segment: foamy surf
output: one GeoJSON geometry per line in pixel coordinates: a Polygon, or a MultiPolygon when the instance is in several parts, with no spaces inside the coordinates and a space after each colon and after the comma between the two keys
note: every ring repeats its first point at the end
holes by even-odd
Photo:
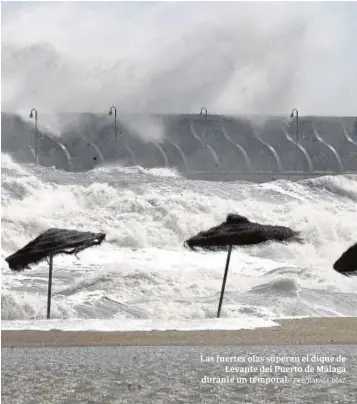
{"type": "Polygon", "coordinates": [[[279,324],[273,321],[258,319],[247,318],[233,319],[208,319],[197,321],[192,320],[188,321],[178,321],[132,320],[122,319],[100,320],[41,320],[2,322],[1,330],[18,330],[49,331],[53,330],[68,331],[100,331],[104,332],[125,331],[165,331],[174,330],[178,331],[219,330],[235,330],[252,329],[266,327],[278,326],[279,324]]]}
{"type": "Polygon", "coordinates": [[[185,239],[203,229],[221,222],[229,212],[237,212],[255,221],[287,225],[302,232],[304,244],[277,245],[269,243],[262,246],[233,250],[222,315],[223,320],[239,322],[248,318],[254,322],[286,317],[356,316],[357,312],[356,279],[344,277],[332,270],[333,261],[357,238],[356,214],[357,208],[353,190],[357,183],[357,176],[326,177],[298,182],[278,181],[262,184],[238,182],[228,183],[189,181],[183,177],[163,176],[161,172],[115,167],[100,168],[86,173],[68,173],[31,165],[19,165],[6,156],[2,162],[2,320],[10,325],[20,320],[31,322],[45,317],[48,268],[46,262],[21,273],[10,272],[4,258],[50,227],[106,232],[106,244],[80,253],[80,260],[70,257],[56,257],[54,263],[53,291],[51,317],[61,322],[100,320],[106,321],[119,319],[125,324],[132,321],[187,322],[189,328],[200,322],[215,321],[226,253],[195,253],[185,250],[182,245],[185,239]]]}

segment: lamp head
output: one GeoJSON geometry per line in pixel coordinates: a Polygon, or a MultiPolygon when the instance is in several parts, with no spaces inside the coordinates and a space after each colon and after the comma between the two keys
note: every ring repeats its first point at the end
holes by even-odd
{"type": "Polygon", "coordinates": [[[113,109],[114,111],[115,118],[117,115],[117,110],[115,105],[113,105],[110,107],[109,114],[109,115],[113,115],[113,109]]]}
{"type": "Polygon", "coordinates": [[[29,117],[29,118],[33,118],[33,112],[31,110],[29,117]]]}
{"type": "Polygon", "coordinates": [[[293,118],[295,115],[297,119],[298,118],[299,112],[296,108],[294,108],[291,113],[290,117],[293,118]]]}

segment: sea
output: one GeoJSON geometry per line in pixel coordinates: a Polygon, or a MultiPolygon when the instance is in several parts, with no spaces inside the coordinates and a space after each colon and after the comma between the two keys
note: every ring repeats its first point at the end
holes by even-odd
{"type": "Polygon", "coordinates": [[[53,227],[106,233],[104,244],[83,251],[77,256],[55,256],[54,261],[51,318],[57,329],[97,329],[101,330],[150,329],[238,329],[272,325],[277,318],[357,316],[357,279],[346,277],[333,270],[333,264],[357,238],[357,174],[325,176],[297,181],[279,180],[261,183],[238,181],[215,182],[188,179],[177,170],[169,168],[144,168],[140,166],[123,167],[118,164],[102,165],[85,172],[68,172],[49,167],[18,163],[6,153],[2,153],[2,229],[1,233],[2,281],[1,311],[2,329],[47,329],[52,326],[45,321],[48,283],[48,263],[44,262],[21,272],[12,272],[4,259],[48,229],[53,227]],[[237,213],[259,223],[285,225],[301,232],[304,243],[279,244],[274,243],[235,249],[232,254],[220,321],[215,320],[227,252],[193,252],[183,248],[184,241],[198,232],[223,222],[229,213],[237,213]]]}
{"type": "MultiPolygon", "coordinates": [[[[356,39],[356,6],[351,2],[310,4],[279,2],[282,6],[211,2],[8,2],[1,2],[2,19],[1,208],[1,330],[98,330],[102,331],[151,330],[234,330],[278,326],[278,319],[357,316],[357,277],[346,277],[333,270],[333,264],[357,239],[357,204],[356,39]],[[183,242],[203,230],[221,223],[232,212],[259,223],[288,226],[301,232],[303,243],[274,243],[233,249],[220,319],[216,318],[227,252],[188,251],[183,242]],[[49,268],[46,260],[20,272],[11,271],[5,259],[51,227],[106,233],[106,241],[77,255],[54,256],[51,308],[51,319],[46,319],[49,268]]],[[[1,399],[4,404],[351,404],[357,403],[357,345],[269,346],[231,346],[81,347],[1,348],[1,399]],[[339,362],[335,367],[328,364],[331,358],[339,362]],[[270,362],[285,357],[280,364],[270,362]]]]}

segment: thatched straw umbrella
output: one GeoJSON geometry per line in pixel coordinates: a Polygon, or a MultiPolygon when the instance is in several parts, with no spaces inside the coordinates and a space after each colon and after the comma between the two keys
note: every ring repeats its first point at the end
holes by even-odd
{"type": "Polygon", "coordinates": [[[357,276],[357,243],[353,245],[343,253],[339,259],[334,263],[333,268],[338,272],[346,276],[357,276]]]}
{"type": "Polygon", "coordinates": [[[50,316],[52,280],[53,260],[53,256],[61,254],[72,254],[76,255],[83,250],[96,245],[100,245],[107,235],[100,233],[82,232],[74,230],[51,228],[37,237],[15,253],[5,258],[11,270],[16,271],[21,271],[48,258],[49,266],[48,299],[47,300],[47,320],[50,316]]]}
{"type": "Polygon", "coordinates": [[[201,249],[209,251],[216,251],[228,249],[225,272],[223,279],[220,298],[217,315],[218,318],[220,315],[223,298],[232,248],[234,246],[241,246],[254,245],[270,241],[282,242],[301,241],[299,233],[285,226],[265,225],[257,223],[251,222],[245,217],[235,214],[229,214],[226,219],[222,224],[201,232],[185,241],[184,245],[194,251],[201,249]]]}

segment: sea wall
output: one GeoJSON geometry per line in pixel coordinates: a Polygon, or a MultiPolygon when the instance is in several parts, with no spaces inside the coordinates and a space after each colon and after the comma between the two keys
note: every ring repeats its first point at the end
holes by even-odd
{"type": "Polygon", "coordinates": [[[146,168],[159,167],[173,167],[191,178],[226,180],[241,179],[260,181],[273,178],[301,178],[320,175],[324,173],[336,174],[341,173],[357,173],[357,119],[353,117],[319,117],[303,116],[291,119],[279,117],[235,117],[212,115],[153,115],[149,116],[137,115],[118,115],[116,122],[114,116],[94,114],[78,114],[38,115],[38,131],[36,132],[33,120],[14,114],[2,113],[2,151],[8,153],[21,162],[37,162],[41,165],[50,166],[69,171],[84,171],[89,170],[100,164],[116,162],[124,166],[139,165],[146,168]]]}

